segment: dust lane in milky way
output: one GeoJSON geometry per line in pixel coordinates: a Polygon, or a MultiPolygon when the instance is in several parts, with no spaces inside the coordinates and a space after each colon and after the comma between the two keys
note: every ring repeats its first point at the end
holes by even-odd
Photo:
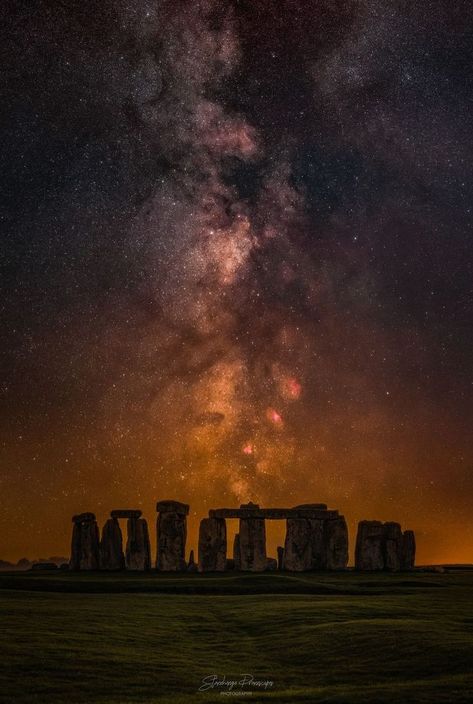
{"type": "Polygon", "coordinates": [[[157,499],[172,498],[191,503],[190,542],[195,543],[197,520],[211,507],[254,501],[271,506],[323,501],[345,513],[352,529],[359,518],[397,520],[418,533],[418,561],[471,561],[473,534],[469,511],[473,493],[471,441],[471,146],[469,118],[472,10],[468,3],[431,0],[420,9],[387,0],[240,2],[208,0],[181,3],[107,0],[99,10],[89,1],[60,9],[45,0],[30,12],[20,7],[5,11],[8,53],[4,102],[12,118],[3,135],[5,245],[3,259],[2,503],[0,557],[7,559],[67,552],[71,514],[91,509],[102,521],[115,506],[139,507],[150,520],[157,499]]]}

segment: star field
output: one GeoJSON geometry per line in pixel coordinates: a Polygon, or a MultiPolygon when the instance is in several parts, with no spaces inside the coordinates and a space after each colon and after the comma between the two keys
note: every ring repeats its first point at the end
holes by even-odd
{"type": "Polygon", "coordinates": [[[2,373],[1,378],[0,557],[7,559],[68,551],[70,515],[94,510],[101,521],[116,506],[140,507],[152,522],[156,499],[174,498],[191,504],[190,547],[194,544],[197,521],[209,508],[252,500],[268,506],[322,501],[342,510],[352,527],[361,519],[397,520],[418,533],[419,561],[471,561],[473,538],[470,510],[473,497],[472,412],[472,201],[471,80],[473,12],[469,3],[434,0],[410,6],[391,0],[262,0],[126,1],[8,3],[2,10],[5,29],[3,96],[1,254],[2,373]]]}

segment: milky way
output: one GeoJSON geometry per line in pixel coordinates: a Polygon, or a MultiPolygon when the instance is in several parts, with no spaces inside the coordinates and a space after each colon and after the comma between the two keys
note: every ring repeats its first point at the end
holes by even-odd
{"type": "Polygon", "coordinates": [[[129,3],[109,0],[98,11],[92,2],[40,3],[35,8],[4,11],[8,33],[4,100],[10,114],[2,145],[5,247],[2,256],[3,339],[2,410],[2,558],[67,551],[70,514],[93,509],[101,519],[116,506],[140,507],[151,520],[156,499],[173,498],[191,503],[191,544],[197,521],[209,508],[252,500],[268,506],[320,500],[342,510],[352,526],[361,518],[396,520],[418,531],[420,560],[472,560],[473,532],[468,510],[473,496],[471,442],[471,130],[470,117],[473,12],[467,3],[432,0],[418,8],[386,0],[249,2],[216,0],[129,3]]]}

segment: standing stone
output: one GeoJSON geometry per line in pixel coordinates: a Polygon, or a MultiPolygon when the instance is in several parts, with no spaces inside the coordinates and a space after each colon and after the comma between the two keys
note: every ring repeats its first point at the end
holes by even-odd
{"type": "Polygon", "coordinates": [[[264,571],[266,568],[266,542],[265,523],[264,519],[258,518],[241,518],[239,526],[240,558],[240,569],[243,571],[264,571]]]}
{"type": "Polygon", "coordinates": [[[326,525],[328,521],[317,519],[309,519],[311,534],[310,540],[311,550],[311,564],[309,569],[316,570],[337,569],[327,564],[327,559],[328,543],[331,539],[331,534],[329,530],[327,533],[326,525]]]}
{"type": "Polygon", "coordinates": [[[396,572],[400,570],[402,557],[403,539],[401,528],[399,523],[391,522],[384,523],[384,567],[386,571],[396,572]]]}
{"type": "Polygon", "coordinates": [[[384,525],[379,521],[361,521],[358,525],[355,553],[355,568],[359,570],[368,571],[374,571],[383,570],[385,566],[384,555],[384,525]]]}
{"type": "Polygon", "coordinates": [[[300,518],[289,518],[287,521],[287,526],[284,550],[284,569],[290,571],[306,571],[311,569],[312,565],[312,545],[311,541],[312,533],[310,519],[300,518]]]}
{"type": "Polygon", "coordinates": [[[194,550],[191,550],[190,553],[189,561],[187,567],[187,571],[191,573],[194,573],[198,571],[198,567],[196,563],[195,562],[194,554],[194,550]]]}
{"type": "Polygon", "coordinates": [[[401,570],[410,570],[414,568],[415,562],[415,556],[416,548],[415,535],[412,530],[407,530],[403,533],[402,540],[401,570]]]}
{"type": "Polygon", "coordinates": [[[200,522],[198,551],[199,571],[203,572],[212,571],[224,571],[226,567],[227,542],[226,523],[225,519],[219,518],[205,518],[200,522]]]}
{"type": "Polygon", "coordinates": [[[162,501],[157,503],[158,518],[157,521],[157,569],[163,571],[185,571],[187,566],[185,559],[185,549],[187,533],[186,518],[189,512],[189,505],[174,501],[162,501]]]}
{"type": "Polygon", "coordinates": [[[233,549],[233,553],[234,569],[239,571],[241,568],[241,564],[240,541],[240,537],[238,533],[234,536],[233,549]]]}
{"type": "Polygon", "coordinates": [[[284,549],[281,545],[277,547],[277,552],[278,557],[277,559],[278,565],[278,569],[280,572],[283,568],[284,556],[284,549]]]}
{"type": "Polygon", "coordinates": [[[117,518],[109,518],[103,526],[100,547],[100,568],[106,570],[121,570],[125,568],[125,557],[123,551],[123,545],[122,534],[117,518]]]}
{"type": "Polygon", "coordinates": [[[267,558],[266,567],[266,571],[277,571],[278,567],[278,561],[274,558],[269,557],[267,558]]]}
{"type": "Polygon", "coordinates": [[[73,517],[73,530],[71,548],[71,553],[70,568],[73,570],[97,570],[100,565],[100,556],[99,533],[95,515],[93,513],[87,512],[73,517]]]}
{"type": "Polygon", "coordinates": [[[151,556],[149,535],[147,521],[142,518],[130,517],[127,522],[126,566],[128,570],[147,571],[151,569],[151,556]]]}
{"type": "Polygon", "coordinates": [[[348,531],[346,522],[343,516],[336,517],[338,518],[328,520],[324,522],[324,531],[325,553],[326,559],[324,567],[328,570],[342,570],[346,568],[348,563],[348,531]]]}

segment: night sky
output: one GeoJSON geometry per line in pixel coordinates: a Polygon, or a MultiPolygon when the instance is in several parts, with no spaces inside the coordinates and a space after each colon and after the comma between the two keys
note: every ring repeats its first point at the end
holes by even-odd
{"type": "MultiPolygon", "coordinates": [[[[1,361],[0,558],[9,559],[68,554],[72,514],[91,509],[102,523],[112,508],[141,508],[153,526],[156,499],[177,499],[191,504],[189,548],[195,546],[195,528],[208,509],[252,500],[268,507],[323,501],[346,515],[354,545],[354,526],[359,519],[397,520],[417,533],[418,561],[473,561],[472,324],[472,120],[473,8],[470,0],[232,0],[58,0],[2,3],[1,254],[1,361]]],[[[285,526],[280,522],[272,539],[281,542],[285,526]]]]}

